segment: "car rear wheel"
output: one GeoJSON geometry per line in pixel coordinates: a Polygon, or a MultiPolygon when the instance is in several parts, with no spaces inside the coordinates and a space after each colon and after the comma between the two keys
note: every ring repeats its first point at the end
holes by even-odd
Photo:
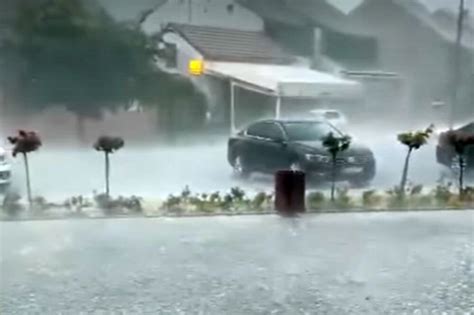
{"type": "Polygon", "coordinates": [[[239,177],[242,178],[247,178],[249,177],[251,173],[248,169],[245,162],[244,158],[240,155],[237,155],[234,160],[233,165],[234,174],[239,177]]]}

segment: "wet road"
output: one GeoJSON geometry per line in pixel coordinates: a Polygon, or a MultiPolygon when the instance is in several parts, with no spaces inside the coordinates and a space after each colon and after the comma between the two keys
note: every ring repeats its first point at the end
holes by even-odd
{"type": "Polygon", "coordinates": [[[175,219],[85,220],[71,221],[0,223],[1,239],[0,307],[2,314],[138,314],[340,314],[474,314],[474,242],[473,237],[474,211],[458,212],[390,213],[327,215],[311,215],[291,220],[270,216],[224,217],[175,219]]]}
{"type": "MultiPolygon", "coordinates": [[[[250,181],[240,181],[232,176],[232,171],[226,160],[226,138],[209,145],[197,144],[190,146],[178,146],[174,147],[151,145],[146,147],[128,146],[111,157],[112,169],[111,182],[113,194],[130,195],[134,194],[149,197],[160,197],[179,192],[187,185],[194,191],[207,192],[228,189],[238,185],[249,191],[267,191],[272,189],[272,178],[268,176],[254,176],[250,181]]],[[[63,148],[51,147],[46,144],[39,152],[31,154],[30,160],[33,189],[36,195],[42,195],[49,200],[60,201],[73,195],[91,195],[93,191],[103,191],[104,158],[101,154],[91,149],[63,148]]],[[[404,147],[398,143],[392,134],[385,136],[378,135],[373,137],[367,134],[362,134],[358,137],[368,144],[373,150],[377,159],[378,173],[372,184],[375,188],[386,189],[398,184],[406,151],[404,147]]],[[[440,169],[436,163],[434,146],[432,144],[421,149],[413,154],[409,175],[412,182],[430,185],[434,185],[439,177],[440,169]]],[[[16,159],[13,166],[14,176],[14,188],[23,194],[24,188],[24,171],[21,159],[16,159]]]]}

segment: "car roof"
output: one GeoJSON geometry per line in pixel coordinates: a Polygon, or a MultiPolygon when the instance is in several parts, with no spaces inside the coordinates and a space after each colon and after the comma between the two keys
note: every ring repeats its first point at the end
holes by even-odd
{"type": "Polygon", "coordinates": [[[338,110],[334,109],[316,109],[309,111],[312,113],[326,113],[330,112],[333,113],[337,113],[341,114],[342,113],[338,110]]]}
{"type": "Polygon", "coordinates": [[[252,122],[248,124],[248,126],[255,125],[253,124],[260,123],[266,123],[264,122],[271,123],[277,123],[281,124],[296,123],[307,123],[311,122],[318,123],[327,123],[327,121],[318,119],[310,118],[312,119],[303,119],[299,118],[301,119],[265,119],[252,122]]]}

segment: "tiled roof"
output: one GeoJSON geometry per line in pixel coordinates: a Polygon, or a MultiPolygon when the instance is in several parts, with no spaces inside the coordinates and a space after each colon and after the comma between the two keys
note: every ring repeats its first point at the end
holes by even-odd
{"type": "Polygon", "coordinates": [[[214,27],[171,23],[168,28],[178,33],[206,58],[211,60],[260,63],[283,64],[287,64],[293,62],[293,57],[283,51],[284,50],[262,32],[256,31],[246,31],[214,27]]]}

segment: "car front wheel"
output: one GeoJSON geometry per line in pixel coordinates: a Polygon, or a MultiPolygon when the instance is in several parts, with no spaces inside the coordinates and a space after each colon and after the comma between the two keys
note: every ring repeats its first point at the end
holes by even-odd
{"type": "Polygon", "coordinates": [[[242,178],[248,178],[251,174],[251,172],[249,171],[244,159],[241,155],[237,155],[234,160],[233,165],[234,174],[239,177],[242,178]]]}

